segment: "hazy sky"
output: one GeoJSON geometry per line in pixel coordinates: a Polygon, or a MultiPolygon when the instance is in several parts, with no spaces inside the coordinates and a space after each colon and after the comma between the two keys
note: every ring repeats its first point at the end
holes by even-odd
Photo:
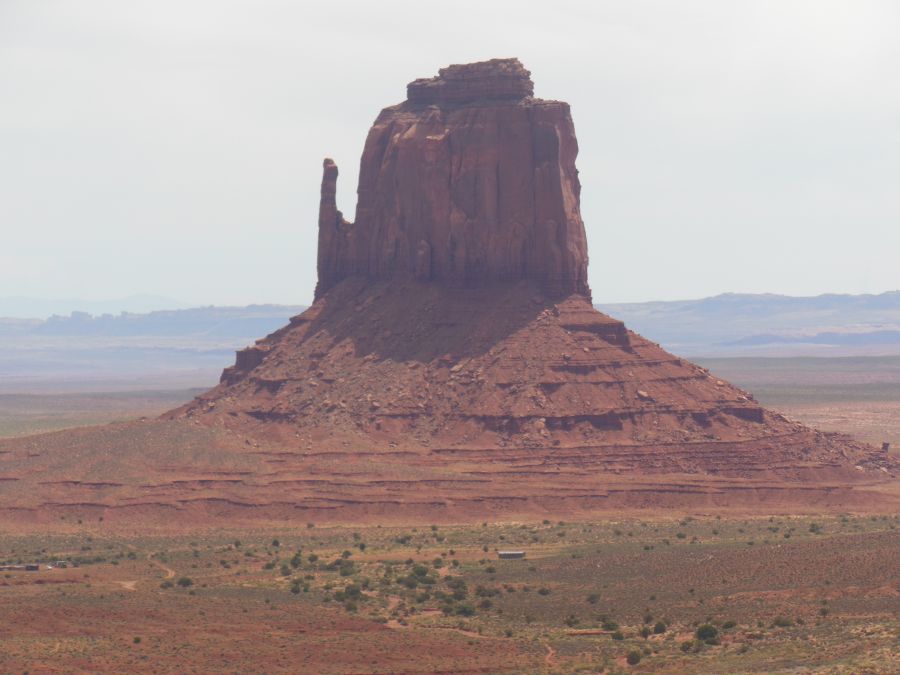
{"type": "Polygon", "coordinates": [[[352,219],[358,164],[366,132],[380,109],[404,99],[406,82],[450,64],[517,55],[532,72],[537,96],[570,101],[580,145],[581,205],[590,243],[590,279],[596,302],[691,298],[731,291],[797,294],[880,292],[900,287],[900,2],[856,0],[622,1],[284,2],[272,0],[0,0],[0,296],[109,298],[136,293],[165,295],[192,303],[309,302],[315,281],[316,222],[322,157],[333,156],[340,166],[338,205],[352,219]]]}

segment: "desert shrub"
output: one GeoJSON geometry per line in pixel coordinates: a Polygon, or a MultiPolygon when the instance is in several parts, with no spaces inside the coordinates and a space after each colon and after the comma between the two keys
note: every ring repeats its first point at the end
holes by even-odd
{"type": "Polygon", "coordinates": [[[620,641],[624,640],[624,635],[622,632],[617,630],[611,636],[613,640],[620,641]]]}
{"type": "Polygon", "coordinates": [[[282,564],[280,568],[280,574],[283,576],[290,576],[291,572],[291,567],[287,564],[282,564]]]}
{"type": "Polygon", "coordinates": [[[280,541],[276,538],[277,539],[273,539],[272,544],[273,547],[280,547],[280,541]]]}
{"type": "Polygon", "coordinates": [[[193,585],[193,580],[188,577],[182,577],[178,579],[177,584],[182,587],[188,587],[192,585],[193,585]]]}
{"type": "Polygon", "coordinates": [[[666,632],[667,628],[666,624],[662,621],[658,621],[654,626],[653,631],[654,634],[662,634],[666,632]]]}
{"type": "Polygon", "coordinates": [[[142,640],[142,638],[138,636],[135,636],[133,639],[133,643],[136,644],[140,644],[142,640]]]}
{"type": "Polygon", "coordinates": [[[681,643],[680,647],[681,651],[686,653],[691,651],[694,647],[694,640],[688,640],[681,643]]]}
{"type": "Polygon", "coordinates": [[[474,605],[467,603],[461,603],[456,606],[455,613],[460,616],[471,616],[475,615],[476,611],[474,605]]]}
{"type": "Polygon", "coordinates": [[[569,614],[564,620],[565,625],[569,627],[573,627],[579,624],[580,620],[573,614],[569,614]]]}
{"type": "Polygon", "coordinates": [[[595,593],[593,593],[588,595],[586,599],[589,604],[597,604],[600,598],[599,594],[595,593]]]}
{"type": "Polygon", "coordinates": [[[718,635],[718,629],[714,626],[707,623],[698,627],[695,634],[698,640],[702,640],[715,639],[718,635]]]}
{"type": "Polygon", "coordinates": [[[723,630],[728,630],[733,628],[737,626],[737,622],[733,620],[726,620],[722,625],[723,630]]]}
{"type": "Polygon", "coordinates": [[[602,629],[606,631],[615,631],[619,629],[619,625],[616,621],[606,618],[602,619],[602,629]]]}
{"type": "Polygon", "coordinates": [[[652,623],[653,621],[653,617],[652,615],[648,613],[643,618],[643,623],[648,624],[652,623]]]}
{"type": "Polygon", "coordinates": [[[549,595],[551,591],[548,588],[544,587],[540,587],[542,588],[538,589],[538,593],[543,596],[549,595]]]}
{"type": "Polygon", "coordinates": [[[651,629],[647,626],[643,626],[641,629],[640,633],[641,637],[645,638],[645,639],[649,637],[651,634],[651,629]]]}
{"type": "Polygon", "coordinates": [[[161,582],[160,587],[163,589],[168,589],[173,587],[173,583],[169,580],[168,580],[161,582]]]}
{"type": "Polygon", "coordinates": [[[626,662],[630,665],[636,665],[640,663],[642,656],[640,652],[636,650],[631,650],[633,651],[629,651],[626,657],[626,662]]]}
{"type": "Polygon", "coordinates": [[[457,601],[460,601],[466,598],[467,594],[467,589],[464,587],[460,588],[453,589],[450,597],[457,601]]]}
{"type": "Polygon", "coordinates": [[[794,622],[788,618],[779,616],[773,620],[772,625],[774,627],[784,628],[793,626],[794,622]]]}

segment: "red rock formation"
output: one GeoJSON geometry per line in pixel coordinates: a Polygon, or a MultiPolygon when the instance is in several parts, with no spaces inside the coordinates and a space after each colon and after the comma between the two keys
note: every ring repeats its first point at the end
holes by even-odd
{"type": "Polygon", "coordinates": [[[313,306],[279,330],[241,352],[218,386],[160,420],[65,432],[37,438],[0,441],[0,513],[50,522],[71,511],[144,523],[198,520],[273,519],[357,522],[425,522],[582,515],[636,508],[762,511],[891,510],[898,504],[897,464],[888,453],[840,435],[819,433],[762,408],[752,396],[626,329],[621,322],[595,311],[587,295],[585,234],[578,210],[575,137],[566,104],[531,100],[531,81],[517,60],[445,68],[437,78],[412,82],[408,102],[384,111],[370,133],[363,157],[356,223],[346,222],[334,203],[338,167],[326,159],[320,211],[319,286],[313,306]]]}
{"type": "MultiPolygon", "coordinates": [[[[587,257],[575,160],[577,145],[567,104],[534,100],[528,71],[515,59],[447,67],[436,78],[411,82],[406,102],[383,110],[369,134],[363,151],[356,222],[346,222],[335,204],[336,165],[325,159],[319,225],[319,283],[315,305],[284,328],[241,352],[218,386],[172,416],[237,431],[287,447],[301,445],[351,466],[361,447],[380,463],[381,469],[357,469],[380,485],[389,477],[408,476],[410,492],[392,486],[391,496],[415,501],[412,476],[431,475],[430,495],[448,503],[513,499],[520,493],[541,504],[595,502],[623,493],[631,503],[662,504],[671,498],[721,504],[745,498],[784,503],[786,493],[801,485],[822,498],[855,483],[878,480],[894,468],[887,453],[839,436],[821,434],[763,409],[750,395],[635,334],[591,306],[586,279],[587,257]],[[474,496],[467,485],[473,476],[490,478],[490,490],[479,482],[474,496]]],[[[385,495],[359,488],[358,503],[383,503],[385,495]]],[[[311,470],[305,459],[294,467],[300,474],[311,470]]]]}
{"type": "Polygon", "coordinates": [[[371,279],[415,279],[450,286],[473,286],[526,279],[535,281],[554,296],[576,293],[588,296],[586,239],[579,209],[580,186],[575,163],[578,148],[568,104],[534,99],[530,74],[516,58],[490,61],[444,68],[436,78],[416,80],[408,85],[408,101],[382,111],[368,134],[361,162],[356,220],[348,224],[336,208],[334,195],[337,169],[332,160],[325,160],[320,217],[317,299],[344,278],[359,276],[371,279]]]}

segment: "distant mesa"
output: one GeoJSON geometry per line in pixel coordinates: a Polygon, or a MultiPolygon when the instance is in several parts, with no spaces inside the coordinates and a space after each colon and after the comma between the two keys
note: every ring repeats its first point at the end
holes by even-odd
{"type": "Polygon", "coordinates": [[[666,513],[717,510],[760,512],[887,509],[897,506],[896,465],[887,452],[841,435],[818,432],[761,407],[751,394],[662,349],[591,306],[584,225],[580,216],[575,133],[567,103],[535,99],[529,74],[515,58],[446,67],[436,77],[411,82],[407,100],[379,113],[363,149],[355,220],[349,223],[336,207],[337,166],[325,159],[321,194],[316,302],[286,325],[241,352],[216,387],[160,419],[0,443],[0,473],[22,519],[54,521],[59,513],[101,513],[107,520],[173,527],[203,521],[399,522],[476,521],[664,509],[666,513]]]}

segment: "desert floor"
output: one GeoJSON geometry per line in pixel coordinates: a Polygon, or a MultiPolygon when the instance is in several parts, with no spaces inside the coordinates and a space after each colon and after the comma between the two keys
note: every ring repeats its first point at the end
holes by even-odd
{"type": "MultiPolygon", "coordinates": [[[[115,534],[100,520],[63,521],[53,532],[0,532],[0,564],[42,563],[39,571],[0,570],[0,673],[165,672],[201,673],[610,672],[741,673],[745,672],[895,673],[900,653],[900,514],[836,514],[818,517],[675,517],[664,512],[600,522],[545,521],[405,527],[328,527],[314,522],[288,528],[198,531],[175,536],[115,534]],[[502,549],[525,550],[525,560],[498,560],[502,549]],[[66,568],[46,569],[55,560],[68,560],[66,568]]],[[[845,431],[871,442],[900,446],[900,379],[896,363],[879,360],[733,359],[702,362],[716,373],[756,393],[761,403],[823,429],[845,431]]],[[[26,399],[12,392],[0,397],[0,434],[7,435],[156,414],[191,396],[191,391],[142,392],[139,387],[129,392],[39,392],[26,399]]]]}

